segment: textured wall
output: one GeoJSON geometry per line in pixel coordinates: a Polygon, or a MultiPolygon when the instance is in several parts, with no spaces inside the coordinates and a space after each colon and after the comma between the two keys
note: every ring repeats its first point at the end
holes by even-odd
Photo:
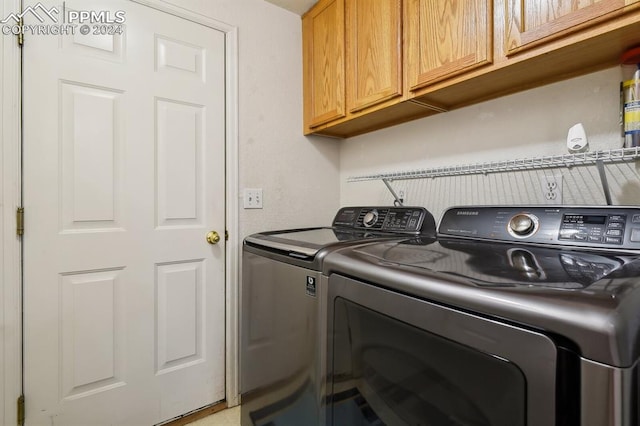
{"type": "Polygon", "coordinates": [[[241,237],[257,231],[329,224],[339,205],[339,146],[335,140],[302,136],[302,49],[300,16],[261,0],[171,0],[167,2],[238,27],[239,65],[239,188],[263,188],[263,210],[245,210],[240,206],[239,218],[241,237]]]}
{"type": "MultiPolygon", "coordinates": [[[[591,74],[415,121],[350,139],[341,143],[341,204],[389,204],[394,200],[381,181],[363,182],[347,182],[348,177],[379,172],[400,171],[567,153],[566,140],[568,128],[581,121],[586,130],[591,150],[621,148],[619,121],[619,83],[622,71],[616,67],[591,74]]],[[[392,186],[407,190],[407,203],[426,206],[438,218],[445,207],[464,204],[484,205],[495,204],[536,204],[544,202],[540,181],[540,176],[563,174],[563,204],[606,204],[596,167],[574,167],[568,168],[414,180],[394,181],[392,186]]],[[[640,182],[635,163],[620,165],[607,165],[607,174],[614,204],[640,204],[640,182]]]]}

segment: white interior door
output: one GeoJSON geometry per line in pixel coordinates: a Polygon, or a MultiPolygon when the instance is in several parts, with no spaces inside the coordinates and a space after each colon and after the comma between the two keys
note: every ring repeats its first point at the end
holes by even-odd
{"type": "MultiPolygon", "coordinates": [[[[93,35],[94,25],[89,23],[90,33],[59,36],[26,34],[24,48],[24,193],[26,231],[24,237],[24,353],[26,417],[27,425],[152,425],[225,398],[224,330],[225,128],[225,35],[220,31],[128,1],[66,0],[64,10],[61,2],[41,1],[47,9],[57,8],[59,20],[68,11],[107,11],[114,17],[116,11],[124,11],[125,26],[123,34],[93,35]],[[207,244],[204,236],[212,229],[223,235],[218,245],[207,244]]],[[[26,23],[40,24],[32,13],[25,15],[26,23]]]]}

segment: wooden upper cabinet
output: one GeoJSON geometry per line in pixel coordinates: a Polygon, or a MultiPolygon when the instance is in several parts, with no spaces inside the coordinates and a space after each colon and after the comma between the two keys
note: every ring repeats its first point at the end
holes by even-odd
{"type": "Polygon", "coordinates": [[[623,7],[637,2],[640,0],[582,0],[578,1],[556,0],[506,0],[505,51],[507,55],[513,54],[531,47],[535,47],[541,43],[555,39],[619,15],[622,11],[623,7]]]}
{"type": "Polygon", "coordinates": [[[345,116],[345,72],[344,51],[345,47],[344,28],[344,0],[321,0],[302,18],[303,32],[303,71],[305,127],[315,127],[345,116]]]}
{"type": "Polygon", "coordinates": [[[409,90],[416,90],[433,83],[492,62],[493,18],[492,0],[406,0],[404,17],[405,31],[406,66],[409,90]]]}
{"type": "Polygon", "coordinates": [[[441,112],[458,108],[616,64],[624,50],[640,43],[640,0],[319,0],[302,18],[304,107],[304,132],[337,137],[349,137],[441,112]]]}
{"type": "Polygon", "coordinates": [[[346,54],[347,60],[347,103],[349,112],[354,113],[388,100],[402,95],[402,0],[347,0],[345,4],[347,44],[346,54]]]}

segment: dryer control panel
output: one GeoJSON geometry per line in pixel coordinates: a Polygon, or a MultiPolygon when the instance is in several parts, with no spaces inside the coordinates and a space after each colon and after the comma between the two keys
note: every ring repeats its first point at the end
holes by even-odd
{"type": "Polygon", "coordinates": [[[509,206],[499,207],[490,207],[454,207],[445,212],[438,228],[439,235],[498,241],[524,242],[570,246],[629,249],[635,250],[640,249],[640,209],[632,207],[547,206],[509,206]]]}

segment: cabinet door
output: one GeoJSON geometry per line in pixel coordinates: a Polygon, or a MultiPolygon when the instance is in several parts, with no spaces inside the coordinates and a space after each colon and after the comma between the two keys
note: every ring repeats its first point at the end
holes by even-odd
{"type": "Polygon", "coordinates": [[[303,38],[304,96],[305,119],[307,127],[315,127],[345,116],[345,94],[344,31],[344,0],[322,0],[303,17],[303,38]]]}
{"type": "Polygon", "coordinates": [[[492,0],[408,0],[405,13],[407,73],[409,88],[415,90],[435,82],[467,71],[492,61],[492,0]]]}
{"type": "Polygon", "coordinates": [[[507,55],[515,53],[579,30],[585,27],[616,16],[615,12],[621,13],[624,6],[639,2],[636,0],[583,0],[577,1],[555,0],[507,0],[506,19],[505,51],[507,55]]]}
{"type": "Polygon", "coordinates": [[[348,89],[347,104],[350,112],[355,112],[401,95],[402,91],[402,37],[401,30],[402,0],[347,0],[345,4],[347,41],[347,73],[348,89]]]}

